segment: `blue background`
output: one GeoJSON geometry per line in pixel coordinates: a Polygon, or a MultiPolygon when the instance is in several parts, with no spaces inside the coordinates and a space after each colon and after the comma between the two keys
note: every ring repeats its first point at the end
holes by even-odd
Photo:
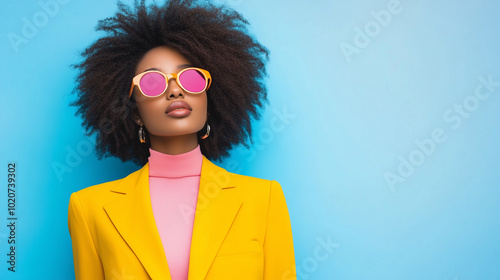
{"type": "MultiPolygon", "coordinates": [[[[268,85],[270,102],[263,112],[263,119],[254,123],[255,144],[251,150],[236,147],[231,157],[218,164],[232,172],[279,181],[284,189],[292,224],[299,279],[422,279],[431,280],[500,279],[500,148],[500,67],[500,5],[498,1],[468,1],[392,0],[320,1],[218,0],[232,6],[251,22],[251,31],[271,52],[268,85]],[[480,79],[493,81],[488,88],[480,79]]],[[[76,72],[68,65],[80,61],[79,52],[100,36],[93,30],[98,20],[113,15],[116,10],[116,1],[78,0],[61,0],[50,14],[42,7],[48,0],[36,1],[3,1],[0,26],[1,128],[0,145],[1,149],[0,242],[0,279],[73,279],[73,267],[71,242],[67,226],[67,212],[70,193],[89,186],[123,177],[140,167],[111,157],[98,161],[92,149],[94,138],[85,138],[80,119],[74,116],[76,108],[67,106],[75,98],[71,93],[76,72]],[[17,184],[16,273],[7,271],[7,165],[10,161],[17,164],[17,184]],[[37,30],[22,35],[27,21],[38,24],[37,30]],[[25,39],[19,44],[11,43],[12,33],[25,39]],[[67,166],[64,173],[54,171],[54,166],[67,166]]]]}

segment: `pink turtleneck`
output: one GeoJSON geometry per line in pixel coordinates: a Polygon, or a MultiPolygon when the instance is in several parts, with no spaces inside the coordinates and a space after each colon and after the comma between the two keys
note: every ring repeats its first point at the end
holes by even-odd
{"type": "Polygon", "coordinates": [[[188,152],[176,155],[166,154],[150,149],[149,164],[149,172],[150,194],[154,217],[161,239],[167,260],[172,280],[188,280],[188,275],[189,261],[192,233],[201,172],[202,160],[202,156],[199,144],[196,148],[188,152]]]}

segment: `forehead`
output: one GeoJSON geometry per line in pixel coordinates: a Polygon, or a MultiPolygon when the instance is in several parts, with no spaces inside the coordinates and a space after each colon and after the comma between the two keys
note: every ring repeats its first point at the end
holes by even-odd
{"type": "Polygon", "coordinates": [[[191,64],[188,60],[176,50],[172,48],[164,46],[160,46],[152,49],[147,52],[141,59],[138,63],[136,67],[136,74],[140,73],[148,69],[155,68],[168,73],[178,71],[178,67],[181,65],[191,64]]]}

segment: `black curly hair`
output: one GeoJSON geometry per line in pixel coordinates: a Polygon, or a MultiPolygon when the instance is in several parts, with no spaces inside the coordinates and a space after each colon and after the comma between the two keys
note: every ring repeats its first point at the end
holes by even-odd
{"type": "MultiPolygon", "coordinates": [[[[75,91],[78,98],[69,105],[78,107],[77,115],[82,115],[87,137],[97,131],[96,150],[99,159],[109,156],[119,157],[123,162],[131,160],[140,166],[148,162],[150,141],[142,145],[137,138],[139,128],[130,116],[137,108],[135,100],[127,98],[136,65],[147,51],[158,46],[167,46],[175,49],[194,65],[210,71],[213,81],[207,93],[209,121],[213,129],[209,137],[199,142],[202,154],[211,160],[219,160],[229,155],[229,151],[234,145],[241,144],[248,148],[247,137],[252,144],[251,118],[260,119],[258,108],[263,106],[263,102],[267,102],[267,90],[262,80],[267,76],[266,64],[269,59],[269,50],[249,34],[247,27],[249,23],[239,13],[224,5],[214,5],[207,1],[187,0],[168,0],[161,6],[154,4],[146,6],[145,1],[135,0],[132,8],[118,1],[118,10],[114,16],[99,21],[95,30],[103,31],[107,34],[96,41],[81,53],[84,59],[81,63],[72,66],[79,70],[75,91]]],[[[198,136],[206,133],[199,131],[198,136]]]]}

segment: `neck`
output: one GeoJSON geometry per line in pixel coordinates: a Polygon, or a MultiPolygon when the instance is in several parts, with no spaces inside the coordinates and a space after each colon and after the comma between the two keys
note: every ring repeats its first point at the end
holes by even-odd
{"type": "Polygon", "coordinates": [[[149,176],[153,177],[176,178],[192,176],[201,176],[201,168],[203,160],[203,156],[198,144],[196,148],[186,153],[174,155],[170,154],[166,154],[156,151],[151,148],[149,149],[150,155],[148,159],[149,163],[149,176]]]}
{"type": "Polygon", "coordinates": [[[176,155],[188,152],[194,150],[198,146],[197,133],[189,134],[174,136],[158,136],[150,135],[151,145],[151,149],[165,154],[176,155]]]}

